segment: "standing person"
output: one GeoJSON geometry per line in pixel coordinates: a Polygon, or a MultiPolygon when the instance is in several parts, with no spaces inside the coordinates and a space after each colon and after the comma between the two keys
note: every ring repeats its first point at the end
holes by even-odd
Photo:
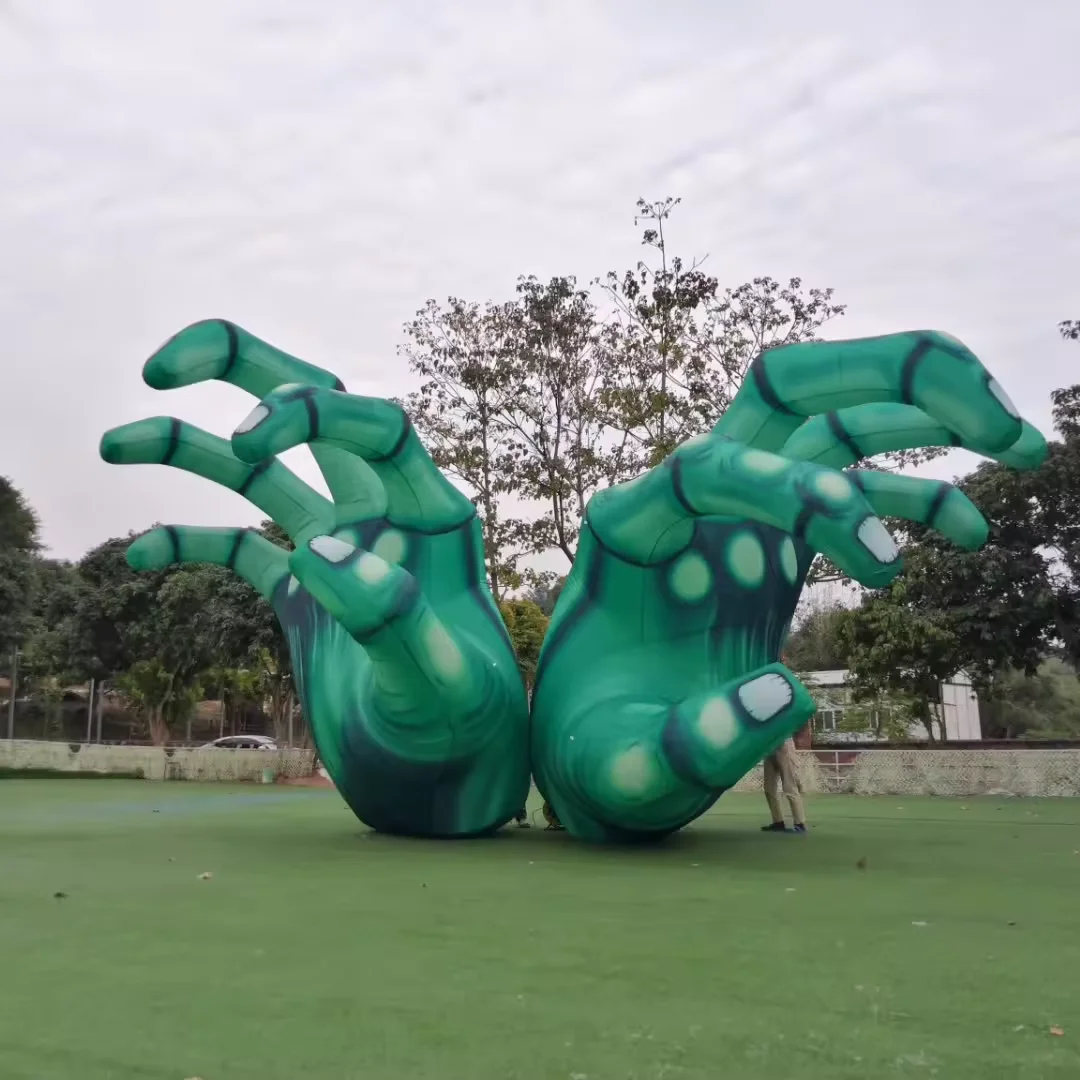
{"type": "Polygon", "coordinates": [[[807,828],[801,790],[796,771],[796,757],[794,740],[789,738],[764,760],[764,791],[772,820],[770,825],[762,827],[763,832],[788,832],[778,791],[779,786],[790,805],[793,821],[793,832],[806,834],[807,828]]]}
{"type": "Polygon", "coordinates": [[[546,831],[564,831],[564,827],[559,820],[553,809],[549,803],[545,800],[542,810],[547,823],[546,831]]]}

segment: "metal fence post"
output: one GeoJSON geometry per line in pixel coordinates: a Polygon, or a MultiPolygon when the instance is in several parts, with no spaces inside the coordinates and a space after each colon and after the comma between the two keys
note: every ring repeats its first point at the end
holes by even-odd
{"type": "Polygon", "coordinates": [[[15,711],[17,688],[18,668],[19,648],[15,647],[12,653],[8,711],[7,734],[8,740],[14,740],[15,718],[15,711]]]}
{"type": "Polygon", "coordinates": [[[95,695],[95,680],[92,676],[89,683],[89,691],[87,711],[86,736],[86,742],[90,744],[92,737],[92,726],[94,713],[95,695]]]}

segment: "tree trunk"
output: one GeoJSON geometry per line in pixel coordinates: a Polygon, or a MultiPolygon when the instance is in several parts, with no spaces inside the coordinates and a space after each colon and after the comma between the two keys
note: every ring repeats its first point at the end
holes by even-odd
{"type": "Polygon", "coordinates": [[[169,730],[165,715],[166,701],[150,707],[148,711],[148,723],[150,738],[153,745],[158,746],[165,746],[169,741],[169,730]]]}
{"type": "Polygon", "coordinates": [[[927,733],[929,745],[935,745],[937,741],[935,737],[933,717],[928,708],[924,706],[920,712],[919,719],[927,733]]]}

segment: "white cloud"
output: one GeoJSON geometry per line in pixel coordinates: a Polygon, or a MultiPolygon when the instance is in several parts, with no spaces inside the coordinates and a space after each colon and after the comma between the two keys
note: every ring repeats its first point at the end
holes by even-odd
{"type": "Polygon", "coordinates": [[[502,297],[520,272],[593,274],[636,260],[635,198],[683,195],[672,243],[686,254],[710,253],[709,269],[731,285],[762,272],[834,287],[850,309],[841,332],[852,335],[931,325],[953,332],[982,355],[1026,414],[1046,424],[1048,391],[1075,371],[1075,349],[1056,341],[1055,321],[1080,315],[1080,72],[1070,51],[1080,31],[1080,7],[1067,0],[1026,6],[911,0],[895,9],[848,0],[748,5],[614,3],[414,2],[289,4],[250,0],[193,0],[173,7],[128,0],[8,0],[0,15],[0,319],[2,325],[0,463],[38,506],[55,553],[73,557],[101,539],[160,520],[209,524],[248,523],[260,517],[237,497],[170,469],[109,467],[96,458],[103,428],[167,411],[225,433],[251,408],[235,390],[214,385],[159,395],[140,385],[144,355],[186,322],[221,314],[343,376],[354,390],[392,394],[409,384],[394,350],[402,324],[428,296],[502,297]]]}

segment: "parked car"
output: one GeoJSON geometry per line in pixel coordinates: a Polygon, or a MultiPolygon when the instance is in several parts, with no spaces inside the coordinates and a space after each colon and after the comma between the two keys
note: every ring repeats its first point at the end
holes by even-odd
{"type": "Polygon", "coordinates": [[[273,738],[256,735],[237,735],[223,737],[203,745],[198,749],[241,749],[271,751],[277,750],[278,746],[273,738]]]}

